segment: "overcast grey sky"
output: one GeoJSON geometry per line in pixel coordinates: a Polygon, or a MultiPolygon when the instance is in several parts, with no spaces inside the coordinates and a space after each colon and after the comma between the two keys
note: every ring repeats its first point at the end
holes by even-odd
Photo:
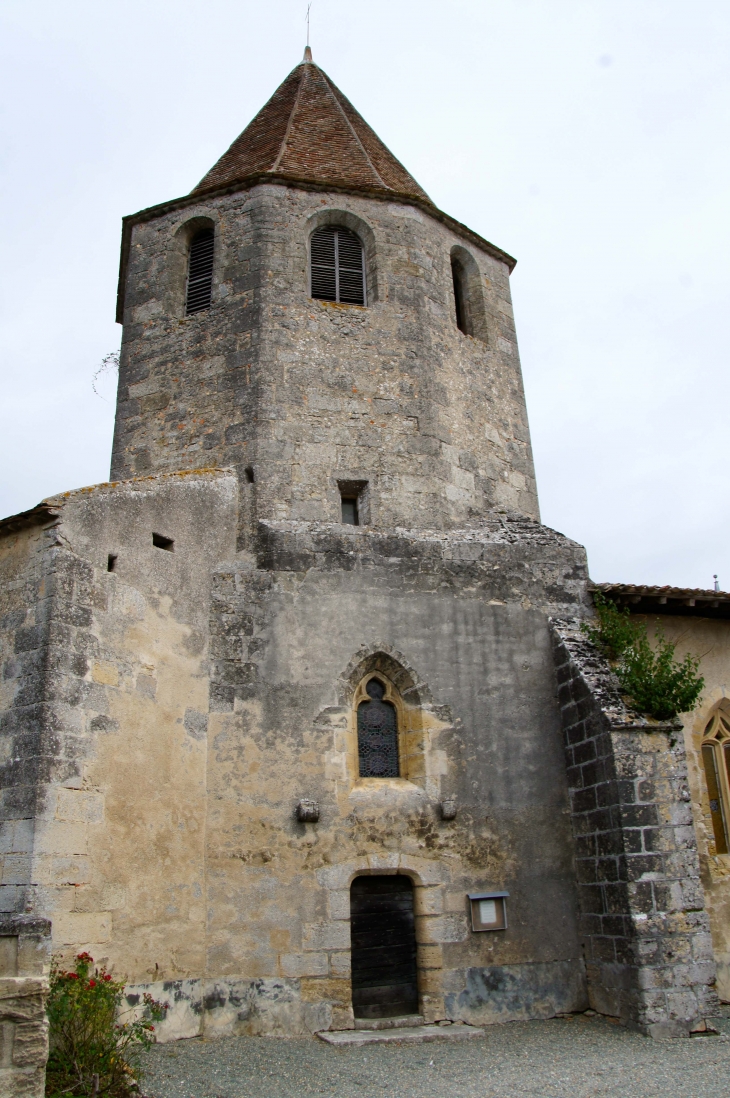
{"type": "MultiPolygon", "coordinates": [[[[715,571],[730,589],[730,517],[726,503],[729,316],[730,4],[724,0],[368,0],[313,0],[311,19],[313,55],[439,206],[518,258],[512,284],[544,522],[586,545],[594,579],[709,587],[715,571]]],[[[0,11],[1,159],[0,367],[0,514],[12,514],[53,493],[107,479],[115,395],[107,382],[100,400],[90,388],[95,366],[121,340],[114,316],[121,216],[190,191],[302,57],[306,3],[301,0],[92,0],[5,0],[0,11]]]]}

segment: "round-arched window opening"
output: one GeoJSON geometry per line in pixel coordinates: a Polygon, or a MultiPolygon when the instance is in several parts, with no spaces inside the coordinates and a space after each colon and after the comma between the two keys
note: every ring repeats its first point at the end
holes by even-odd
{"type": "Polygon", "coordinates": [[[397,717],[394,705],[384,700],[385,687],[378,678],[373,678],[366,684],[366,692],[370,700],[361,702],[357,714],[359,773],[361,777],[376,777],[381,778],[400,777],[399,761],[397,717]]]}
{"type": "Polygon", "coordinates": [[[186,315],[191,315],[210,308],[212,299],[215,235],[213,227],[204,227],[194,234],[190,241],[188,257],[188,275],[186,287],[186,315]]]}

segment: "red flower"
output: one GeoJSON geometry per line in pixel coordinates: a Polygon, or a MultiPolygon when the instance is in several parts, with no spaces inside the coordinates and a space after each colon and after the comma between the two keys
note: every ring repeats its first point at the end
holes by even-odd
{"type": "Polygon", "coordinates": [[[155,1027],[152,1025],[149,1026],[150,1031],[154,1031],[155,1027]]]}
{"type": "Polygon", "coordinates": [[[106,973],[102,976],[105,981],[109,981],[113,978],[110,974],[106,973]]]}
{"type": "Polygon", "coordinates": [[[87,952],[83,952],[77,956],[77,960],[84,962],[93,963],[93,957],[87,952]]]}
{"type": "Polygon", "coordinates": [[[67,977],[70,979],[78,979],[78,977],[76,973],[69,972],[68,974],[67,972],[67,977]]]}
{"type": "Polygon", "coordinates": [[[90,979],[88,984],[89,988],[92,988],[96,986],[96,982],[94,979],[90,979]]]}

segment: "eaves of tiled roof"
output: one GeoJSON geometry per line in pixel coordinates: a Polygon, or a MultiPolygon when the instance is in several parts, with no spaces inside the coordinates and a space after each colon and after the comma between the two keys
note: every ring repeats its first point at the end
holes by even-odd
{"type": "Polygon", "coordinates": [[[592,584],[592,590],[598,591],[621,607],[628,607],[631,613],[644,614],[663,614],[675,616],[688,616],[721,619],[730,619],[730,593],[704,589],[685,589],[666,586],[651,586],[609,583],[592,584]]]}

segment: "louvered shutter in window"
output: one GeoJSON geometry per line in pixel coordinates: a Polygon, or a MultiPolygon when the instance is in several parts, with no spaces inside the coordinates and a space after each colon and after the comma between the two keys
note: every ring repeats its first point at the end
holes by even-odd
{"type": "Polygon", "coordinates": [[[187,315],[209,308],[211,303],[214,253],[214,232],[211,227],[200,231],[193,237],[190,244],[188,278],[186,298],[186,311],[187,315]]]}
{"type": "Polygon", "coordinates": [[[365,279],[364,256],[361,242],[355,234],[345,229],[327,226],[316,231],[311,238],[311,296],[317,299],[365,306],[365,279]]]}

